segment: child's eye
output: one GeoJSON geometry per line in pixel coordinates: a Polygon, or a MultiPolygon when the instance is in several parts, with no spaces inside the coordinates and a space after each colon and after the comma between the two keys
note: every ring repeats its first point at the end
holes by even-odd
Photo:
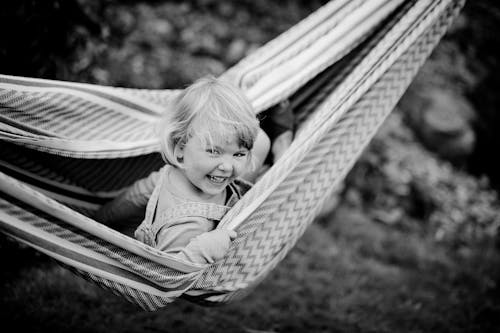
{"type": "Polygon", "coordinates": [[[248,152],[239,152],[235,154],[235,157],[246,157],[248,154],[248,152]]]}
{"type": "Polygon", "coordinates": [[[212,155],[218,155],[220,154],[220,150],[219,150],[215,148],[208,148],[207,147],[206,152],[212,155]]]}

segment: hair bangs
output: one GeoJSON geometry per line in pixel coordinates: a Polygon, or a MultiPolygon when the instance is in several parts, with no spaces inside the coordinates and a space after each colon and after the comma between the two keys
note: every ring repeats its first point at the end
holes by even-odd
{"type": "Polygon", "coordinates": [[[239,147],[242,147],[251,150],[257,134],[258,129],[245,123],[237,121],[236,119],[223,118],[221,114],[217,113],[205,112],[194,118],[189,130],[189,137],[196,136],[209,146],[215,146],[219,143],[225,143],[236,140],[239,147]]]}

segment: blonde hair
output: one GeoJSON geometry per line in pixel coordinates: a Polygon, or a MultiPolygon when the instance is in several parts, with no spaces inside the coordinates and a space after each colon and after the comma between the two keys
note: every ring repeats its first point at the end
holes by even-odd
{"type": "Polygon", "coordinates": [[[196,135],[211,145],[219,140],[226,140],[231,137],[236,138],[240,146],[251,150],[258,132],[259,124],[253,108],[241,90],[227,82],[223,81],[212,76],[207,76],[196,81],[185,89],[173,100],[171,112],[165,113],[158,129],[163,159],[168,163],[178,167],[179,165],[174,155],[174,149],[177,144],[185,144],[192,136],[196,135]]]}

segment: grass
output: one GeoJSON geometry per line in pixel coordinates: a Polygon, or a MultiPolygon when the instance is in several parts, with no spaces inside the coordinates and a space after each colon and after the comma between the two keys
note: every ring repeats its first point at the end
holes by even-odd
{"type": "Polygon", "coordinates": [[[220,307],[203,307],[181,300],[156,312],[146,312],[118,297],[74,275],[53,262],[30,250],[10,248],[2,252],[2,289],[0,319],[5,327],[13,327],[12,331],[49,332],[218,332],[427,332],[495,332],[500,322],[499,288],[494,284],[498,276],[498,254],[490,245],[484,244],[475,246],[466,254],[453,253],[431,239],[376,223],[360,212],[353,211],[344,203],[336,211],[313,224],[281,264],[245,299],[220,307]]]}

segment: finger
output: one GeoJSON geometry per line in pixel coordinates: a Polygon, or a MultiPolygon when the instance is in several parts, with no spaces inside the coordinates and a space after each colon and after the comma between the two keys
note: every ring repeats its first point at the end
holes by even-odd
{"type": "Polygon", "coordinates": [[[237,236],[237,232],[233,230],[229,230],[228,233],[229,236],[231,240],[234,240],[237,236]]]}

